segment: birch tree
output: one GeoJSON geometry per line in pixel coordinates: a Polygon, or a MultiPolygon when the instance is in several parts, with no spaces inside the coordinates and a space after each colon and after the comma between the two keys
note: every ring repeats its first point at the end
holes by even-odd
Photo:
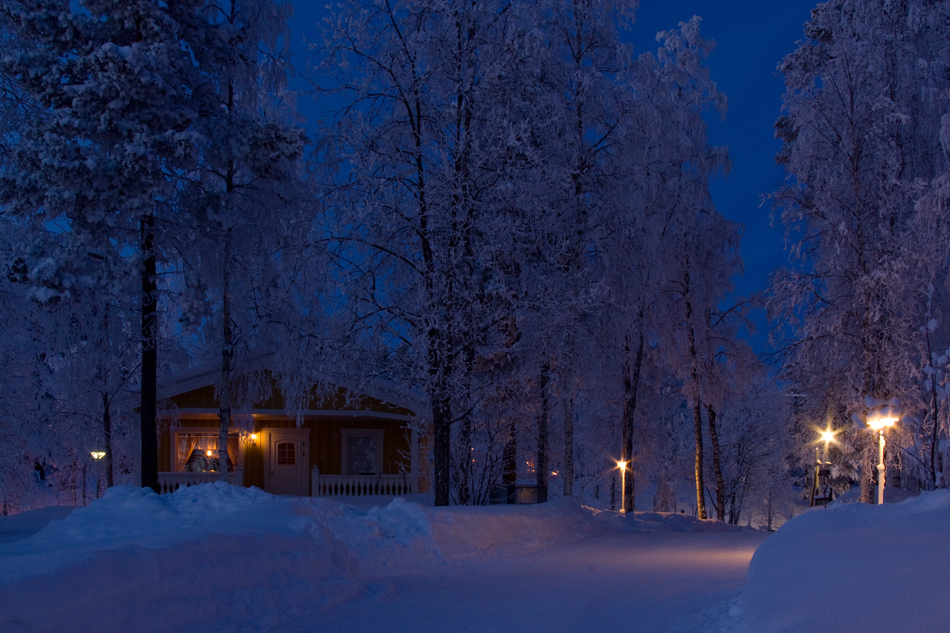
{"type": "MultiPolygon", "coordinates": [[[[800,265],[777,276],[773,285],[772,314],[795,326],[793,335],[781,343],[790,362],[800,367],[817,418],[827,410],[842,412],[836,426],[851,426],[850,417],[865,418],[865,401],[899,399],[905,409],[905,422],[912,422],[920,404],[921,326],[930,321],[922,315],[928,284],[919,274],[923,260],[931,274],[942,267],[929,256],[921,258],[923,244],[914,225],[915,207],[925,185],[944,169],[946,158],[939,145],[940,116],[947,110],[946,8],[944,3],[836,0],[816,6],[799,47],[779,65],[786,81],[785,114],[776,122],[776,134],[784,143],[778,158],[790,178],[775,198],[792,240],[792,253],[800,265]]],[[[854,428],[855,439],[862,447],[862,499],[868,501],[875,457],[870,436],[854,428]]]]}

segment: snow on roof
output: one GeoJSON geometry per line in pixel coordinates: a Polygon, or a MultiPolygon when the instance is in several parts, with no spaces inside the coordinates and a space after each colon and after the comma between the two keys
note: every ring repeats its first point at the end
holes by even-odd
{"type": "MultiPolygon", "coordinates": [[[[396,382],[378,377],[361,381],[358,386],[348,385],[346,380],[336,381],[338,385],[354,393],[376,399],[411,411],[420,417],[426,417],[425,395],[415,391],[405,392],[396,382]]],[[[158,399],[163,400],[204,387],[216,385],[220,372],[220,362],[202,363],[181,371],[160,383],[158,389],[158,399]]],[[[246,373],[272,370],[274,365],[274,353],[263,353],[255,356],[241,365],[238,373],[246,373]]]]}

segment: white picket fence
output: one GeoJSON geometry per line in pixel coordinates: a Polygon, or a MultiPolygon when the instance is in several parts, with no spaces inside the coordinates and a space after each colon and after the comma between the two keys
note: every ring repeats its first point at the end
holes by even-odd
{"type": "Polygon", "coordinates": [[[311,496],[318,497],[358,496],[390,496],[394,497],[407,495],[415,492],[412,476],[397,474],[362,475],[321,475],[318,469],[314,467],[311,478],[311,496]]]}
{"type": "MultiPolygon", "coordinates": [[[[220,480],[217,472],[158,472],[159,482],[160,494],[172,493],[179,488],[206,483],[212,483],[220,480]]],[[[239,486],[243,486],[244,482],[244,471],[242,467],[236,467],[233,472],[228,474],[228,482],[233,485],[239,486]]]]}

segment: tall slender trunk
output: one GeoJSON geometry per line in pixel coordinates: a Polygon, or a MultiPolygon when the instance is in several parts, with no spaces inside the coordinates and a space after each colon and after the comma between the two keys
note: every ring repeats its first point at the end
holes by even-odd
{"type": "Polygon", "coordinates": [[[573,399],[566,393],[563,403],[564,431],[564,462],[563,471],[564,477],[563,494],[566,498],[573,496],[574,464],[574,420],[573,399]]]}
{"type": "Polygon", "coordinates": [[[446,388],[437,388],[435,392],[435,399],[432,406],[433,426],[433,464],[434,486],[434,506],[448,506],[450,498],[450,471],[451,451],[450,432],[451,410],[446,388]]]}
{"type": "MultiPolygon", "coordinates": [[[[625,463],[625,468],[629,469],[624,479],[623,500],[623,506],[632,512],[635,508],[635,482],[634,471],[632,467],[633,445],[633,440],[638,389],[642,364],[644,346],[643,325],[638,329],[636,349],[632,365],[630,365],[630,348],[628,340],[625,346],[624,389],[623,430],[622,428],[623,447],[621,460],[625,463]]],[[[642,325],[642,310],[639,314],[639,320],[642,325]]]]}
{"type": "Polygon", "coordinates": [[[101,389],[102,414],[103,448],[105,453],[104,462],[107,489],[114,486],[114,461],[112,441],[111,403],[107,386],[108,369],[105,358],[110,348],[109,341],[109,305],[106,301],[103,308],[103,316],[101,326],[101,339],[99,344],[101,359],[97,367],[97,376],[101,389]]]}
{"type": "Polygon", "coordinates": [[[154,216],[148,215],[141,219],[141,251],[143,259],[141,278],[141,387],[140,416],[141,450],[141,485],[159,492],[158,472],[157,417],[157,290],[156,277],[157,269],[154,239],[154,216]]]}
{"type": "Polygon", "coordinates": [[[715,409],[711,406],[707,406],[708,426],[710,435],[712,454],[713,469],[717,487],[716,492],[716,518],[720,521],[725,521],[725,489],[721,465],[720,452],[720,448],[716,423],[716,414],[715,409]]]}
{"type": "Polygon", "coordinates": [[[515,487],[517,482],[517,436],[514,418],[509,423],[507,435],[503,450],[503,464],[502,483],[505,489],[507,503],[511,504],[515,503],[516,499],[515,487]]]}
{"type": "Polygon", "coordinates": [[[230,227],[226,232],[223,246],[224,256],[222,275],[222,333],[221,366],[218,395],[219,399],[218,477],[218,481],[228,482],[228,435],[231,424],[232,410],[231,383],[234,343],[233,331],[231,321],[231,263],[232,233],[230,227]]]}
{"type": "MultiPolygon", "coordinates": [[[[218,471],[218,481],[228,482],[228,435],[232,420],[232,408],[231,377],[235,342],[231,317],[232,301],[231,286],[232,282],[233,238],[233,228],[229,226],[224,229],[222,271],[222,333],[221,368],[218,388],[219,406],[218,471]]],[[[230,160],[225,178],[225,204],[230,205],[236,190],[235,180],[237,171],[235,162],[230,160]]],[[[235,96],[233,81],[228,82],[228,106],[229,116],[234,116],[235,96]]],[[[226,213],[234,210],[225,208],[226,213]]]]}
{"type": "Polygon", "coordinates": [[[472,434],[472,423],[470,414],[466,413],[460,421],[460,453],[458,463],[458,478],[457,492],[459,505],[469,505],[472,501],[472,462],[474,453],[471,440],[472,434]]]}
{"type": "Polygon", "coordinates": [[[695,454],[695,477],[697,508],[697,518],[706,519],[703,464],[704,460],[703,452],[702,419],[699,378],[698,355],[692,318],[693,309],[690,297],[690,284],[689,263],[687,259],[687,266],[684,278],[684,295],[686,299],[686,322],[688,334],[688,342],[691,367],[691,377],[695,393],[693,393],[695,454]]]}
{"type": "Polygon", "coordinates": [[[702,406],[698,399],[697,399],[694,405],[694,436],[696,445],[694,470],[695,476],[697,507],[697,518],[702,519],[707,519],[704,494],[704,477],[703,470],[704,454],[702,432],[702,415],[701,410],[702,406]]]}
{"type": "MultiPolygon", "coordinates": [[[[936,489],[938,484],[937,479],[937,457],[939,449],[938,441],[939,437],[939,411],[938,409],[939,401],[936,388],[937,379],[936,368],[933,367],[933,361],[929,323],[924,329],[928,366],[932,372],[929,377],[931,391],[930,395],[931,399],[931,416],[933,424],[933,429],[931,439],[930,464],[930,475],[932,488],[936,489]]],[[[928,317],[930,316],[929,305],[928,303],[928,317]]]]}
{"type": "Polygon", "coordinates": [[[107,391],[103,391],[102,395],[103,417],[102,416],[105,459],[104,457],[105,465],[106,487],[110,488],[114,486],[114,477],[113,470],[114,466],[112,440],[112,428],[110,406],[111,406],[107,391]]]}
{"type": "Polygon", "coordinates": [[[539,503],[545,502],[547,498],[548,443],[548,425],[550,413],[548,390],[550,367],[546,362],[542,367],[539,378],[540,411],[538,418],[538,440],[536,464],[536,480],[538,499],[539,503]]]}

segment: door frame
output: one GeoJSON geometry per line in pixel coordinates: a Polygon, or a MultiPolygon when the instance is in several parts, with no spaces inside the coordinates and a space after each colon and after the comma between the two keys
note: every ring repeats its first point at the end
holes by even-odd
{"type": "Polygon", "coordinates": [[[275,466],[274,462],[276,455],[273,447],[276,442],[289,440],[300,444],[297,488],[299,496],[310,496],[309,482],[310,460],[309,453],[310,449],[307,445],[310,435],[310,428],[262,428],[264,460],[264,487],[266,492],[272,492],[271,475],[275,466]]]}

